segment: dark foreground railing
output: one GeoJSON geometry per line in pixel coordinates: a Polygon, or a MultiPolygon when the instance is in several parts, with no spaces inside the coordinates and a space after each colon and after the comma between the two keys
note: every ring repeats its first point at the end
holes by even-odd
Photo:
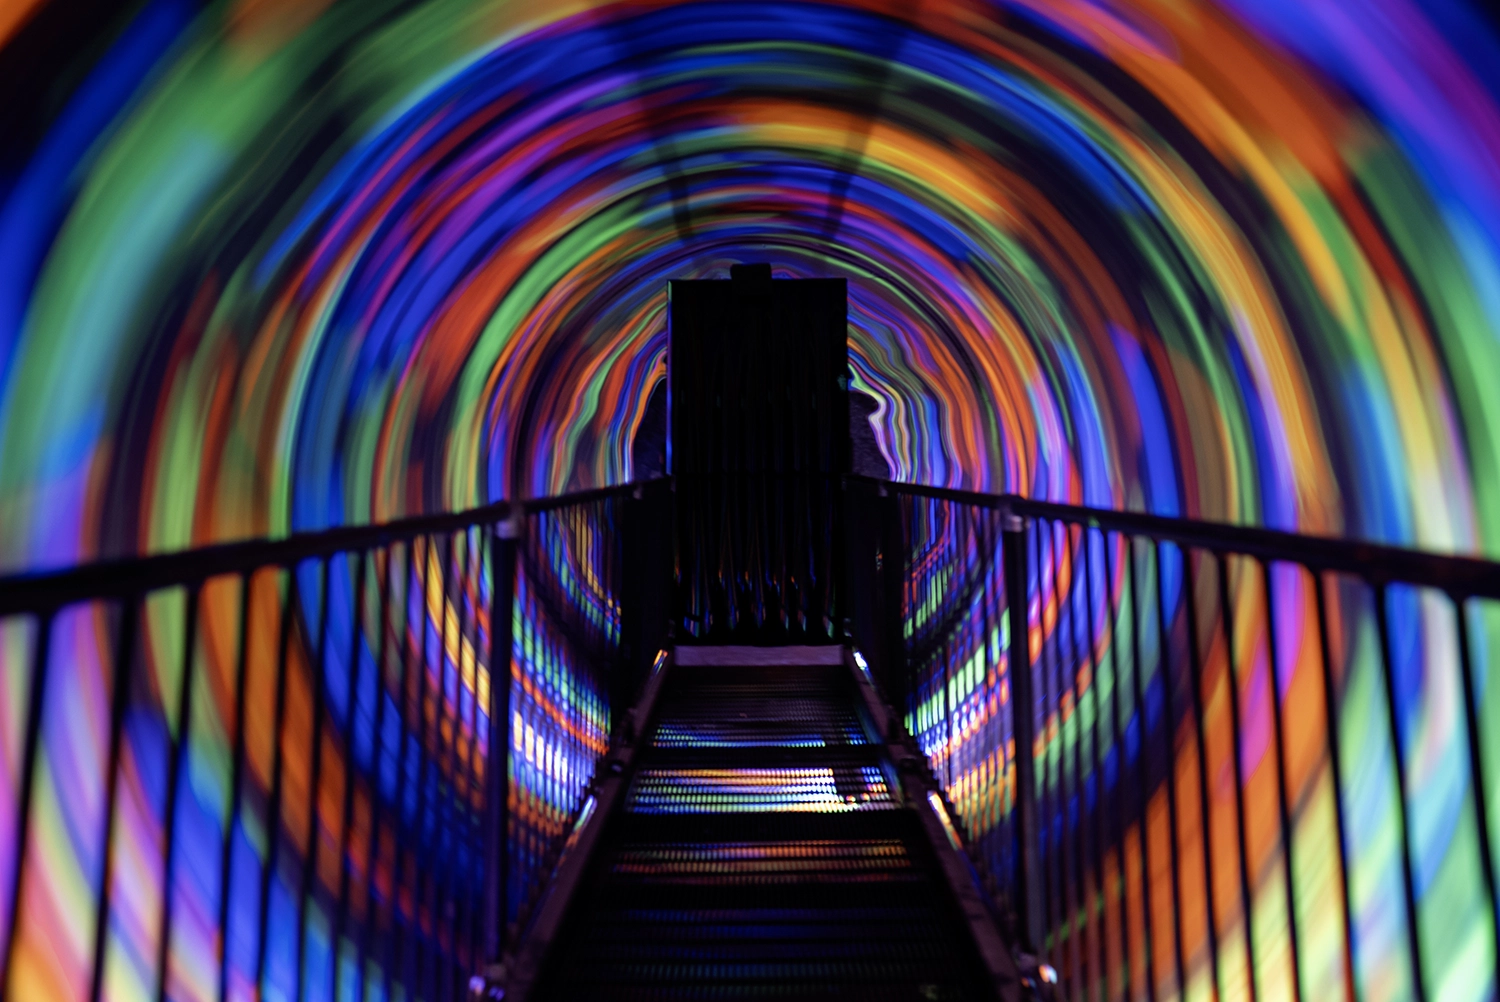
{"type": "Polygon", "coordinates": [[[612,707],[628,703],[659,638],[670,567],[626,540],[668,531],[660,482],[444,515],[87,566],[0,581],[0,987],[9,999],[132,997],[214,999],[459,998],[526,912],[609,739],[612,707]],[[491,767],[497,749],[509,747],[505,768],[491,767]]]}
{"type": "Polygon", "coordinates": [[[1497,932],[1495,866],[1500,756],[1500,564],[1329,539],[856,479],[849,485],[850,580],[877,584],[854,592],[852,627],[962,820],[971,852],[1022,944],[1058,968],[1067,998],[1486,998],[1496,990],[1497,932]]]}
{"type": "MultiPolygon", "coordinates": [[[[663,482],[478,511],[104,564],[0,582],[0,983],[7,998],[457,998],[530,915],[609,738],[616,709],[628,706],[672,616],[670,496],[663,482]]],[[[845,573],[834,602],[942,784],[975,862],[1020,944],[1058,969],[1068,998],[1483,998],[1495,990],[1497,805],[1500,801],[1500,565],[1339,541],[854,479],[843,496],[845,573]]]]}

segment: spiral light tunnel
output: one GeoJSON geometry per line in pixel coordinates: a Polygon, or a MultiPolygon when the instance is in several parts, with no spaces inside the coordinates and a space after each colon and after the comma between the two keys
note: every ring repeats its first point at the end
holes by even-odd
{"type": "MultiPolygon", "coordinates": [[[[852,387],[873,399],[873,435],[895,479],[1500,558],[1500,36],[1490,15],[1463,0],[648,0],[155,0],[116,6],[69,0],[0,0],[0,82],[15,108],[0,125],[0,563],[7,574],[555,494],[632,480],[632,439],[665,368],[667,280],[726,277],[732,263],[770,261],[778,277],[848,277],[852,387]]],[[[169,640],[180,597],[151,605],[140,716],[128,729],[131,817],[103,847],[99,820],[109,697],[109,610],[79,607],[54,623],[51,653],[72,694],[45,712],[34,831],[19,831],[14,805],[35,623],[0,621],[0,890],[25,880],[10,984],[15,998],[87,998],[95,884],[106,852],[159,869],[164,740],[182,659],[169,640]],[[19,844],[38,844],[14,873],[19,844]]],[[[1399,652],[1401,693],[1353,687],[1343,712],[1360,720],[1395,698],[1406,724],[1430,998],[1478,1000],[1494,992],[1491,922],[1474,891],[1474,804],[1453,677],[1426,668],[1454,643],[1445,613],[1413,593],[1399,652]]],[[[104,998],[151,998],[161,955],[171,998],[217,999],[204,951],[255,952],[214,921],[227,894],[179,854],[180,943],[154,943],[151,895],[126,881],[114,896],[104,998]]],[[[562,742],[545,754],[526,721],[517,774],[562,832],[607,734],[603,690],[537,645],[512,657],[513,684],[562,742]]],[[[1412,973],[1380,956],[1409,920],[1376,861],[1361,876],[1359,977],[1346,980],[1334,946],[1319,954],[1308,997],[1412,998],[1412,973]]],[[[190,746],[184,799],[205,831],[224,825],[227,727],[205,724],[190,746]]],[[[1389,849],[1389,748],[1359,729],[1345,731],[1349,758],[1366,762],[1362,837],[1389,849]]],[[[197,669],[213,680],[232,676],[234,601],[209,587],[199,614],[197,669]]],[[[1294,639],[1314,609],[1306,587],[1286,576],[1275,591],[1288,701],[1311,671],[1294,639]]],[[[1500,609],[1469,605],[1487,720],[1500,722],[1500,609]]],[[[269,976],[266,998],[329,997],[343,949],[327,922],[310,922],[315,971],[301,988],[269,976]]],[[[974,637],[972,668],[943,700],[981,712],[1002,678],[999,638],[974,637]]],[[[1306,716],[1294,778],[1299,806],[1324,797],[1320,725],[1306,716]]],[[[459,643],[452,701],[482,730],[473,695],[491,684],[481,654],[459,643]]],[[[1361,679],[1369,612],[1335,605],[1343,673],[1361,679]]],[[[326,593],[330,630],[350,629],[355,571],[339,565],[326,593]]],[[[1258,913],[1258,964],[1282,964],[1284,920],[1258,913]]],[[[1268,709],[1253,704],[1242,753],[1252,775],[1263,760],[1268,709]]],[[[1067,740],[1075,706],[1060,701],[1041,741],[1067,740]]],[[[1255,588],[1235,586],[1236,623],[1264,614],[1255,588]]],[[[478,623],[488,599],[475,563],[465,593],[478,623]]],[[[356,697],[327,667],[330,714],[356,697]]],[[[1265,638],[1243,628],[1244,664],[1261,664],[1265,638]]],[[[355,752],[350,774],[379,773],[379,753],[355,752]]],[[[385,691],[373,675],[357,713],[368,716],[385,691]]],[[[1313,897],[1328,876],[1313,866],[1295,876],[1313,897]]],[[[1032,609],[1037,631],[1057,630],[1057,608],[1032,609]]],[[[943,764],[970,732],[943,728],[943,764]]],[[[1267,978],[1261,997],[1291,997],[1285,979],[1267,978]]],[[[255,985],[235,974],[230,997],[252,998],[255,985]]],[[[1482,736],[1500,767],[1500,724],[1482,736]]],[[[410,618],[442,615],[412,594],[410,618]]],[[[1084,591],[1060,559],[1056,585],[1084,591]]],[[[933,741],[928,707],[910,723],[933,741]]],[[[1161,565],[1175,596],[1181,569],[1161,565]]]]}

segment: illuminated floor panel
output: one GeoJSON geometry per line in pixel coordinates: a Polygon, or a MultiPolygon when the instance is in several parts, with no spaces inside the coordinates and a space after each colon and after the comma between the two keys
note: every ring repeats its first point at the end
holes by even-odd
{"type": "Polygon", "coordinates": [[[789,811],[838,812],[891,808],[891,802],[883,774],[877,767],[867,766],[856,769],[827,767],[795,768],[650,768],[641,770],[631,794],[628,810],[639,813],[688,813],[789,811]]]}
{"type": "Polygon", "coordinates": [[[793,883],[828,881],[909,879],[913,866],[903,843],[897,839],[882,840],[844,840],[626,846],[619,852],[611,869],[612,875],[652,881],[746,881],[793,883]]]}

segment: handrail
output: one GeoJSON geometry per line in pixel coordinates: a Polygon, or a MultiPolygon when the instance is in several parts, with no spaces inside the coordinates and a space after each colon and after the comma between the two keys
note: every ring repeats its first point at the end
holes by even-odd
{"type": "Polygon", "coordinates": [[[1121,931],[1121,956],[1133,959],[1131,944],[1169,943],[1170,956],[1144,952],[1146,983],[1186,985],[1204,972],[1221,993],[1220,947],[1242,937],[1253,995],[1260,975],[1253,914],[1266,894],[1282,898],[1288,975],[1300,986],[1306,969],[1298,826],[1314,799],[1332,815],[1337,848],[1331,892],[1341,929],[1343,975],[1355,979],[1363,907],[1350,889],[1361,852],[1345,803],[1372,768],[1391,784],[1399,877],[1408,964],[1417,997],[1424,997],[1427,944],[1419,934],[1418,840],[1432,779],[1410,770],[1417,753],[1412,711],[1428,685],[1458,691],[1458,711],[1444,729],[1474,808],[1464,824],[1478,849],[1479,879],[1473,907],[1491,916],[1492,956],[1500,956],[1500,878],[1489,806],[1493,766],[1483,751],[1487,726],[1474,639],[1487,629],[1478,600],[1500,600],[1500,562],[1366,542],[852,476],[859,494],[890,499],[886,514],[865,516],[880,527],[876,565],[895,569],[895,585],[875,607],[900,612],[902,630],[866,634],[898,705],[956,805],[974,850],[1011,910],[1019,942],[1053,961],[1069,983],[1136,975],[1104,951],[1103,922],[1121,931]],[[1281,880],[1260,885],[1251,851],[1253,827],[1273,825],[1281,880]],[[1139,873],[1140,912],[1105,877],[1110,853],[1120,870],[1139,873]],[[1251,725],[1270,735],[1253,753],[1270,778],[1254,796],[1248,767],[1251,725]],[[1356,732],[1345,719],[1346,693],[1356,684],[1368,702],[1356,732]],[[1151,838],[1129,836],[1148,831],[1163,793],[1167,820],[1151,838]],[[1213,794],[1214,772],[1232,777],[1230,803],[1213,794]],[[1239,928],[1219,927],[1220,906],[1239,910],[1239,928]],[[1234,835],[1227,846],[1208,834],[1226,823],[1234,835]],[[1435,644],[1411,642],[1419,629],[1447,639],[1435,644]],[[1164,929],[1150,897],[1169,899],[1164,929]],[[1184,908],[1209,917],[1194,932],[1184,908]],[[1327,758],[1307,766],[1309,741],[1327,758]],[[1361,743],[1351,760],[1345,736],[1361,743]]]}
{"type": "MultiPolygon", "coordinates": [[[[102,802],[80,837],[95,839],[104,860],[93,884],[92,992],[99,993],[116,892],[116,839],[129,754],[166,754],[156,964],[159,993],[172,965],[181,812],[194,810],[186,784],[216,719],[229,753],[217,811],[228,820],[218,834],[218,983],[222,998],[232,969],[262,990],[276,976],[268,935],[273,877],[284,858],[300,867],[292,983],[330,976],[335,997],[345,976],[394,980],[425,979],[436,993],[458,997],[483,962],[498,955],[516,893],[527,894],[534,865],[510,846],[544,840],[559,818],[510,809],[511,768],[489,768],[491,753],[510,755],[513,721],[524,719],[528,762],[534,738],[571,776],[551,807],[554,816],[592,768],[595,755],[579,735],[607,733],[610,689],[624,689],[623,532],[593,532],[664,482],[652,480],[369,525],[346,526],[0,577],[0,625],[26,649],[19,778],[12,817],[15,850],[0,866],[11,872],[0,913],[0,986],[5,984],[27,936],[23,905],[37,885],[34,799],[44,760],[73,738],[63,701],[96,694],[110,704],[99,737],[102,802]],[[359,961],[317,975],[305,947],[314,882],[319,825],[333,832],[340,864],[330,894],[333,942],[355,941],[359,961]],[[227,951],[232,879],[248,828],[268,831],[269,856],[254,879],[233,885],[256,945],[252,962],[227,951]],[[555,593],[580,577],[579,561],[588,561],[588,586],[605,607],[603,614],[561,612],[555,593]],[[572,700],[555,704],[546,694],[512,705],[511,690],[533,693],[539,662],[572,681],[572,700]],[[362,864],[355,843],[386,846],[383,899],[375,865],[362,864]],[[251,768],[254,741],[273,749],[268,779],[251,768]],[[422,920],[423,907],[447,914],[448,935],[437,935],[422,920]],[[289,755],[306,756],[300,791],[287,780],[289,755]],[[176,589],[167,606],[181,611],[152,619],[152,597],[176,589]],[[293,699],[310,702],[311,716],[294,729],[293,699]],[[577,650],[590,629],[605,635],[597,650],[577,650]],[[130,729],[143,714],[165,725],[160,731],[130,729]],[[512,643],[512,624],[525,616],[525,642],[512,643]],[[502,667],[493,686],[482,679],[499,658],[502,667]],[[327,744],[343,768],[323,767],[327,744]],[[201,698],[217,677],[228,687],[201,698]],[[381,778],[397,764],[394,791],[381,778]],[[358,898],[374,903],[356,915],[358,898]]],[[[519,798],[538,799],[519,767],[513,783],[519,798]]]]}
{"type": "Polygon", "coordinates": [[[655,481],[641,481],[541,498],[501,501],[463,511],[416,516],[384,523],[346,526],[292,534],[278,539],[256,538],[156,554],[103,560],[58,569],[29,572],[0,577],[0,617],[30,612],[45,613],[84,599],[118,598],[180,585],[199,583],[218,576],[246,573],[268,567],[287,567],[302,561],[402,542],[422,536],[502,522],[513,514],[531,514],[630,492],[655,481]]]}
{"type": "Polygon", "coordinates": [[[1312,570],[1358,574],[1374,582],[1414,584],[1470,597],[1500,599],[1500,561],[1430,552],[1351,539],[1305,535],[1280,530],[1036,500],[1012,494],[994,494],[853,476],[848,479],[899,492],[999,510],[1024,517],[1038,517],[1092,524],[1099,528],[1194,547],[1215,553],[1253,556],[1259,559],[1300,564],[1312,570]]]}

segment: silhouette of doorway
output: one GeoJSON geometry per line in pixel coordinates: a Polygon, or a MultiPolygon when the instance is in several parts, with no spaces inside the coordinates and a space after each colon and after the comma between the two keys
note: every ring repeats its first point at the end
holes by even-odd
{"type": "Polygon", "coordinates": [[[676,481],[677,576],[681,642],[770,644],[831,641],[839,637],[841,475],[850,470],[846,280],[773,280],[769,264],[733,267],[731,280],[670,282],[668,381],[669,438],[668,466],[676,481]]]}

